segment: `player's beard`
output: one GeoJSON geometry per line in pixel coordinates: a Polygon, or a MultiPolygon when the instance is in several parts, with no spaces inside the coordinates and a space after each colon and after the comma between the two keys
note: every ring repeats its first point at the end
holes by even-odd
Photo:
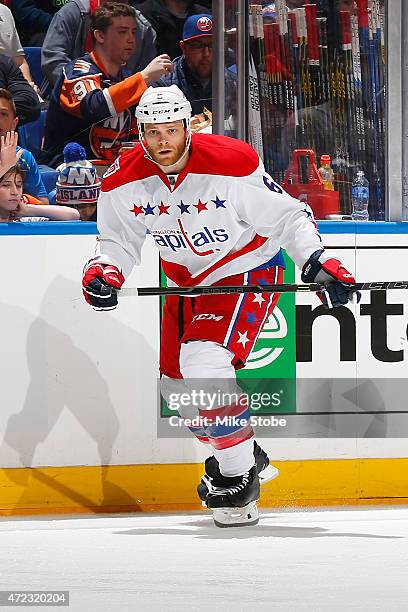
{"type": "Polygon", "coordinates": [[[176,145],[170,145],[167,147],[163,147],[159,148],[155,151],[149,148],[148,149],[149,153],[152,157],[159,165],[164,167],[174,165],[182,156],[185,150],[186,143],[185,140],[181,143],[176,145]],[[170,150],[168,154],[164,156],[159,154],[161,150],[166,150],[170,150]]]}

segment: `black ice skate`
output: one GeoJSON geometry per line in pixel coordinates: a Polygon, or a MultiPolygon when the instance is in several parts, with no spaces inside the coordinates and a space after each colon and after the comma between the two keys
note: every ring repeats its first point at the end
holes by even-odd
{"type": "MultiPolygon", "coordinates": [[[[254,453],[255,461],[258,471],[259,481],[261,486],[267,482],[275,478],[279,475],[278,469],[272,465],[269,464],[269,459],[265,451],[254,440],[254,453]]],[[[206,506],[206,500],[208,492],[208,480],[212,481],[214,479],[218,480],[221,476],[217,459],[213,455],[205,460],[205,474],[202,478],[200,483],[197,488],[198,495],[202,501],[204,506],[206,506]]]]}
{"type": "Polygon", "coordinates": [[[208,482],[208,491],[206,501],[207,507],[213,510],[213,516],[215,525],[219,527],[234,527],[252,525],[258,524],[259,519],[259,515],[256,502],[259,498],[260,491],[258,474],[256,464],[249,471],[240,476],[232,477],[225,477],[220,474],[220,477],[208,482]]]}

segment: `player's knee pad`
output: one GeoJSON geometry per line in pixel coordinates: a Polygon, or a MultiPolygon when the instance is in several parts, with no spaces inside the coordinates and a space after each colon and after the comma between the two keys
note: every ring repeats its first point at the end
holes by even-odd
{"type": "Polygon", "coordinates": [[[197,340],[181,344],[180,355],[180,370],[184,379],[219,378],[235,378],[235,370],[231,363],[232,353],[224,347],[214,342],[197,340]]]}
{"type": "Polygon", "coordinates": [[[210,410],[236,402],[236,398],[240,396],[241,390],[236,383],[235,370],[231,363],[232,353],[224,347],[214,342],[192,341],[181,345],[180,358],[180,371],[193,400],[198,402],[199,410],[210,410]]]}

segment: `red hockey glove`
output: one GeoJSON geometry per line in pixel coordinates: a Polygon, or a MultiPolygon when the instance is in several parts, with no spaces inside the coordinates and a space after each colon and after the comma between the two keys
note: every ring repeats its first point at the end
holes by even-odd
{"type": "Polygon", "coordinates": [[[334,308],[344,305],[353,300],[355,294],[358,303],[361,300],[361,293],[354,288],[356,282],[353,276],[343,265],[339,260],[332,258],[323,263],[318,260],[324,251],[320,250],[312,254],[303,267],[301,278],[303,282],[309,283],[314,282],[325,284],[325,290],[317,293],[318,297],[326,308],[334,308]]]}
{"type": "Polygon", "coordinates": [[[116,308],[118,302],[117,297],[117,289],[120,289],[125,280],[123,275],[117,267],[113,265],[100,263],[94,260],[90,260],[85,266],[83,273],[82,285],[84,298],[95,310],[111,310],[116,308]]]}

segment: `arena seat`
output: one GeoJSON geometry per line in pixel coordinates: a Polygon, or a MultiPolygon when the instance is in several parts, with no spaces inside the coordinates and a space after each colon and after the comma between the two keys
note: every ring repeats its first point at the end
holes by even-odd
{"type": "Polygon", "coordinates": [[[42,110],[38,119],[37,120],[18,127],[19,141],[19,145],[24,148],[29,150],[37,160],[41,149],[45,126],[46,110],[42,110]]]}
{"type": "Polygon", "coordinates": [[[46,189],[50,203],[53,203],[52,200],[55,200],[55,194],[56,182],[59,174],[56,170],[52,169],[47,166],[39,165],[42,180],[46,189]]]}
{"type": "Polygon", "coordinates": [[[41,47],[23,47],[27,63],[28,63],[33,80],[35,84],[40,88],[44,80],[44,76],[41,67],[41,47]]]}

